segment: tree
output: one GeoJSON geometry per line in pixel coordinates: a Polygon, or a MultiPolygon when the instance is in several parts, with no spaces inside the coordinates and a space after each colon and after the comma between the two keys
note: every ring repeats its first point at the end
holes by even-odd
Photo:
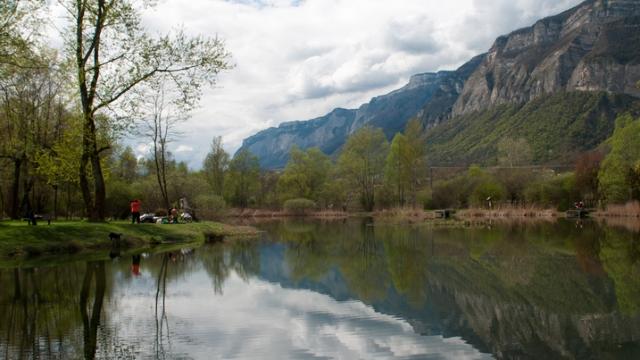
{"type": "MultiPolygon", "coordinates": [[[[135,111],[136,98],[127,95],[149,80],[162,75],[169,75],[186,103],[196,103],[204,83],[212,84],[221,70],[229,68],[227,61],[229,56],[220,40],[201,37],[188,37],[182,30],[156,38],[147,34],[142,27],[140,14],[133,1],[127,0],[67,0],[62,2],[70,15],[72,23],[67,39],[77,74],[77,87],[83,119],[82,155],[79,167],[79,182],[87,214],[91,221],[102,221],[105,215],[105,187],[103,171],[100,159],[107,146],[99,146],[97,136],[97,114],[111,111],[115,120],[122,119],[123,115],[118,115],[118,108],[124,113],[135,111]]],[[[118,124],[110,122],[106,125],[116,129],[118,124]]]]}
{"type": "Polygon", "coordinates": [[[38,60],[43,66],[35,68],[24,68],[16,67],[13,71],[2,78],[3,83],[0,87],[0,125],[3,130],[0,134],[0,159],[8,160],[12,165],[13,174],[9,214],[14,220],[21,216],[20,209],[26,210],[31,208],[30,199],[30,193],[36,181],[37,169],[36,157],[41,150],[50,148],[61,128],[63,119],[68,114],[62,109],[61,100],[59,94],[61,82],[57,75],[53,66],[54,56],[44,51],[38,60]],[[19,200],[21,189],[23,197],[19,200]]]}
{"type": "Polygon", "coordinates": [[[408,199],[413,207],[416,205],[417,193],[419,185],[424,176],[426,169],[426,160],[425,151],[424,132],[422,124],[416,119],[412,119],[408,123],[403,134],[397,133],[391,144],[389,153],[386,160],[385,171],[385,176],[388,183],[392,185],[395,190],[397,203],[403,207],[408,199]]]}
{"type": "Polygon", "coordinates": [[[512,167],[528,165],[533,161],[533,155],[531,147],[525,138],[516,139],[510,138],[504,138],[497,144],[498,158],[498,164],[501,166],[512,167]]]}
{"type": "Polygon", "coordinates": [[[167,178],[168,146],[180,133],[178,129],[180,123],[185,121],[190,107],[188,103],[185,103],[178,93],[168,85],[167,79],[162,77],[149,81],[146,87],[150,91],[143,91],[142,104],[146,105],[146,110],[142,117],[140,134],[152,142],[152,153],[151,155],[155,169],[156,179],[164,202],[163,206],[167,209],[171,209],[167,178]]]}
{"type": "Polygon", "coordinates": [[[213,138],[211,145],[211,149],[208,154],[207,154],[203,164],[203,169],[208,182],[212,189],[214,194],[221,196],[224,194],[224,177],[229,164],[229,154],[223,149],[222,142],[222,137],[218,136],[213,138]]]}
{"type": "Polygon", "coordinates": [[[33,49],[39,37],[39,24],[42,23],[40,17],[40,10],[45,4],[45,0],[32,0],[28,1],[12,0],[4,1],[0,4],[0,77],[7,72],[11,72],[17,68],[22,69],[39,67],[38,59],[33,49]]]}
{"type": "Polygon", "coordinates": [[[604,156],[603,152],[599,150],[594,150],[581,154],[578,158],[575,165],[576,183],[577,188],[579,189],[584,199],[593,201],[599,197],[598,190],[598,175],[604,156]]]}
{"type": "Polygon", "coordinates": [[[602,163],[598,176],[600,192],[606,201],[612,203],[624,202],[630,200],[640,200],[640,189],[634,187],[636,180],[636,167],[640,158],[640,120],[634,120],[631,115],[627,114],[619,117],[616,121],[616,127],[612,136],[607,142],[611,146],[611,150],[602,163]]]}
{"type": "Polygon", "coordinates": [[[405,205],[406,193],[410,186],[412,174],[407,162],[407,151],[408,146],[406,137],[403,134],[399,133],[394,136],[390,148],[389,153],[386,159],[385,168],[385,181],[393,187],[398,205],[403,206],[405,205]]]}
{"type": "Polygon", "coordinates": [[[138,161],[131,147],[127,146],[119,155],[116,161],[117,167],[117,176],[125,181],[130,182],[134,181],[137,176],[137,171],[138,161]]]}
{"type": "Polygon", "coordinates": [[[238,152],[230,162],[226,180],[225,183],[229,185],[226,188],[227,196],[232,204],[241,208],[248,207],[250,198],[257,190],[259,186],[259,181],[260,169],[258,159],[255,155],[251,154],[248,150],[245,149],[238,152]]]}
{"type": "Polygon", "coordinates": [[[290,158],[284,171],[278,182],[278,186],[280,193],[284,194],[284,200],[299,198],[304,198],[316,201],[319,199],[320,193],[326,181],[332,165],[329,157],[317,148],[311,148],[304,151],[295,146],[291,149],[290,158]]]}
{"type": "Polygon", "coordinates": [[[375,204],[375,189],[382,181],[385,159],[387,155],[389,145],[382,130],[369,127],[363,127],[355,133],[348,139],[338,160],[338,167],[342,178],[349,182],[354,189],[359,193],[362,207],[367,211],[373,211],[375,204]]]}

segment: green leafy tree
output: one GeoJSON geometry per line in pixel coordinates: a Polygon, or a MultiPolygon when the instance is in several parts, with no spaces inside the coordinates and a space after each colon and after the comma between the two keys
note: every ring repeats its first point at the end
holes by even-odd
{"type": "Polygon", "coordinates": [[[311,148],[304,151],[294,146],[290,153],[290,158],[284,171],[278,181],[278,187],[285,200],[299,198],[304,198],[316,201],[319,199],[320,193],[327,180],[327,176],[331,170],[332,165],[329,157],[317,148],[311,148]]]}
{"type": "Polygon", "coordinates": [[[640,157],[640,121],[632,119],[632,116],[627,114],[618,118],[616,122],[616,128],[608,143],[611,147],[611,151],[605,158],[602,163],[598,176],[601,194],[607,202],[616,203],[640,199],[640,188],[637,183],[638,174],[637,167],[640,157]]]}
{"type": "MultiPolygon", "coordinates": [[[[169,76],[185,101],[193,104],[198,100],[203,84],[214,83],[219,72],[229,67],[227,62],[228,56],[221,41],[217,38],[189,37],[182,31],[154,38],[144,31],[137,6],[144,5],[127,0],[69,0],[61,2],[71,17],[67,40],[77,75],[77,91],[83,118],[83,128],[82,155],[79,167],[79,182],[88,216],[91,221],[104,220],[104,202],[106,193],[103,170],[100,160],[102,154],[109,146],[99,146],[97,135],[97,114],[120,109],[126,114],[136,113],[136,97],[128,96],[146,82],[159,76],[169,76]],[[89,171],[92,175],[91,185],[89,171]]],[[[118,124],[112,122],[105,125],[117,129],[118,124]]],[[[124,117],[112,116],[118,120],[124,117]]]]}
{"type": "Polygon", "coordinates": [[[392,141],[385,165],[385,176],[387,184],[390,184],[394,190],[397,204],[403,207],[408,200],[414,207],[416,204],[417,194],[420,184],[424,177],[426,169],[426,159],[424,137],[424,130],[420,121],[414,119],[409,121],[403,134],[397,134],[392,141]]]}
{"type": "MultiPolygon", "coordinates": [[[[11,218],[19,218],[21,210],[31,209],[30,199],[34,199],[30,194],[38,180],[36,177],[38,172],[36,158],[40,152],[51,148],[52,144],[65,128],[68,112],[61,106],[62,99],[60,94],[61,80],[53,65],[55,61],[54,55],[44,49],[38,60],[41,66],[33,68],[28,67],[24,68],[16,66],[12,72],[3,74],[0,78],[2,82],[0,89],[0,126],[2,130],[0,134],[0,161],[7,161],[11,163],[12,177],[9,212],[11,218]],[[22,201],[18,200],[22,194],[22,201]]],[[[37,211],[44,210],[39,205],[37,211]]]]}
{"type": "Polygon", "coordinates": [[[359,195],[361,204],[364,210],[369,211],[373,211],[375,204],[375,189],[382,183],[385,163],[389,146],[387,139],[381,129],[376,129],[369,127],[364,127],[356,132],[348,139],[338,160],[338,168],[342,178],[348,182],[351,188],[355,190],[359,195]]]}
{"type": "Polygon", "coordinates": [[[395,196],[398,205],[403,206],[405,205],[407,191],[410,186],[411,178],[411,170],[407,163],[407,150],[408,146],[406,137],[402,134],[398,133],[394,137],[391,143],[389,153],[386,159],[385,168],[385,180],[393,189],[395,196]]]}
{"type": "Polygon", "coordinates": [[[135,180],[137,176],[137,171],[138,161],[131,147],[127,146],[119,155],[116,161],[116,165],[117,169],[116,172],[116,176],[127,182],[131,182],[135,180]]]}
{"type": "Polygon", "coordinates": [[[533,157],[533,153],[531,147],[525,138],[516,139],[510,138],[503,138],[497,143],[498,157],[498,164],[502,166],[510,167],[523,166],[531,164],[533,157]]]}
{"type": "Polygon", "coordinates": [[[203,164],[203,170],[208,181],[215,195],[222,196],[224,193],[224,177],[229,165],[229,154],[223,149],[222,142],[222,137],[218,136],[213,138],[209,153],[207,154],[203,164]]]}
{"type": "Polygon", "coordinates": [[[250,200],[258,190],[260,185],[259,180],[260,170],[258,158],[245,149],[238,152],[230,162],[225,182],[227,185],[225,189],[230,203],[241,208],[245,208],[249,206],[250,200]]]}

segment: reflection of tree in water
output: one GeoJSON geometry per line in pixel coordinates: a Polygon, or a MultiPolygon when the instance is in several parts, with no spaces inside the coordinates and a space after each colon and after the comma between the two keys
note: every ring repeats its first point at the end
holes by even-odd
{"type": "Polygon", "coordinates": [[[222,294],[225,281],[233,271],[246,281],[260,272],[260,257],[258,245],[255,241],[236,239],[231,242],[226,244],[219,244],[206,246],[201,249],[200,256],[203,267],[211,279],[215,294],[222,294]]]}
{"type": "Polygon", "coordinates": [[[417,229],[408,227],[387,227],[380,230],[380,237],[383,242],[388,265],[389,272],[394,286],[398,293],[405,295],[410,303],[414,308],[418,308],[423,305],[427,298],[428,263],[433,253],[433,232],[424,236],[417,229]]]}
{"type": "Polygon", "coordinates": [[[640,275],[637,271],[637,243],[629,239],[602,243],[603,232],[592,224],[576,227],[572,223],[544,224],[522,227],[497,225],[489,229],[435,229],[427,226],[419,227],[377,225],[372,227],[351,219],[346,226],[307,221],[304,226],[280,225],[271,232],[286,244],[285,258],[293,280],[304,287],[319,288],[308,283],[318,282],[332,294],[342,295],[345,284],[351,295],[383,312],[411,320],[417,331],[463,337],[480,348],[507,357],[536,357],[573,356],[579,354],[637,354],[640,344],[633,339],[639,335],[640,316],[630,317],[617,312],[640,302],[640,275]],[[616,339],[630,343],[617,348],[616,339]],[[341,277],[330,275],[337,269],[341,277]],[[615,297],[613,283],[608,275],[616,282],[615,297]],[[608,267],[605,274],[600,263],[608,267]]]}
{"type": "Polygon", "coordinates": [[[172,254],[166,252],[162,257],[162,263],[158,275],[157,280],[155,300],[155,323],[156,331],[155,348],[156,358],[163,359],[166,357],[166,353],[164,346],[164,337],[166,336],[170,351],[170,337],[169,324],[166,311],[166,299],[167,279],[168,267],[172,254]],[[166,327],[166,332],[164,335],[163,333],[166,327]]]}
{"type": "Polygon", "coordinates": [[[105,265],[103,261],[98,262],[87,262],[86,269],[80,294],[79,303],[80,314],[83,322],[84,353],[85,359],[94,359],[96,351],[97,335],[102,309],[106,287],[105,265]],[[87,307],[92,283],[95,277],[95,291],[93,299],[93,303],[90,312],[87,307]]]}
{"type": "Polygon", "coordinates": [[[78,327],[77,307],[80,279],[82,272],[81,266],[77,265],[65,269],[53,268],[35,268],[0,270],[0,283],[3,289],[0,293],[0,358],[45,358],[58,357],[67,358],[80,357],[74,351],[82,347],[81,339],[69,339],[64,337],[78,327]],[[70,345],[62,349],[58,346],[63,340],[70,345]]]}
{"type": "Polygon", "coordinates": [[[376,231],[370,219],[356,220],[347,221],[344,225],[338,226],[330,222],[302,222],[303,226],[293,221],[287,222],[286,226],[278,228],[276,233],[287,245],[285,256],[287,264],[290,269],[293,280],[298,281],[305,279],[320,280],[333,270],[337,269],[347,282],[350,289],[362,300],[383,299],[390,283],[387,271],[382,243],[376,237],[376,231]]]}
{"type": "Polygon", "coordinates": [[[622,311],[627,314],[640,316],[640,234],[626,231],[615,228],[608,228],[600,249],[600,258],[608,275],[612,278],[615,284],[615,291],[618,304],[622,311]]]}

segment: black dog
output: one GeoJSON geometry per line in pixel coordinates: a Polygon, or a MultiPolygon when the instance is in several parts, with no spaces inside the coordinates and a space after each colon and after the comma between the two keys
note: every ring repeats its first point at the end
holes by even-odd
{"type": "Polygon", "coordinates": [[[109,232],[109,237],[112,243],[111,246],[110,254],[109,254],[111,259],[113,259],[120,256],[120,243],[122,234],[111,232],[110,234],[109,232]]]}
{"type": "Polygon", "coordinates": [[[110,234],[109,232],[109,237],[112,243],[112,246],[115,246],[119,247],[120,245],[121,238],[122,234],[118,233],[111,232],[110,234]]]}

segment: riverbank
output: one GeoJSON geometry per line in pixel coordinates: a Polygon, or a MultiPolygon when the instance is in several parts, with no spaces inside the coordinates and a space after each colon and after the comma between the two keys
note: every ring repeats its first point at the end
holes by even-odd
{"type": "Polygon", "coordinates": [[[207,238],[231,236],[254,236],[258,234],[258,230],[248,226],[235,226],[214,222],[201,222],[197,223],[164,225],[154,224],[132,224],[125,222],[91,223],[81,221],[63,222],[55,222],[49,225],[28,226],[25,222],[11,221],[1,221],[0,226],[0,258],[25,257],[52,254],[68,254],[86,251],[105,250],[111,249],[113,243],[108,234],[120,234],[120,248],[125,249],[154,245],[176,243],[204,242],[207,238]]]}

